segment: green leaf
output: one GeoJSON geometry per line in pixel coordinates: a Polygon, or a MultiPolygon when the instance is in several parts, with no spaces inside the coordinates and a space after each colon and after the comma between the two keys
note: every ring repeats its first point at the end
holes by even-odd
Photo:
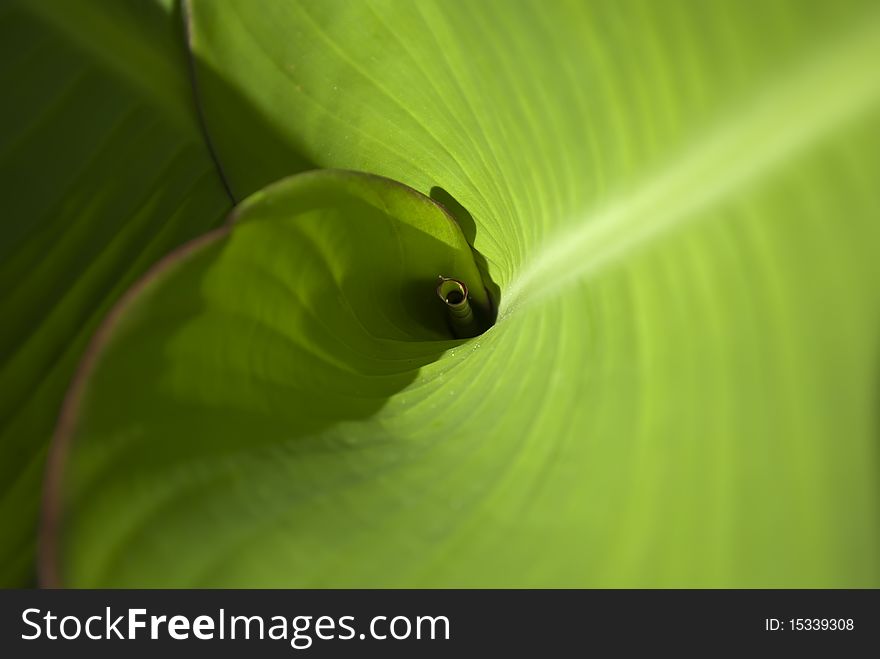
{"type": "Polygon", "coordinates": [[[203,536],[217,530],[233,540],[238,525],[215,523],[226,515],[235,516],[242,489],[268,493],[274,482],[258,472],[269,463],[283,468],[284,497],[266,504],[272,509],[300,496],[314,497],[322,485],[301,469],[300,458],[336,461],[342,448],[363,450],[365,458],[386,436],[380,427],[354,438],[339,433],[339,424],[366,422],[382,408],[384,399],[408,387],[422,367],[453,346],[443,304],[434,291],[438,275],[453,276],[468,283],[475,305],[489,306],[467,242],[451,217],[431,199],[390,180],[348,172],[320,171],[288,178],[249,198],[237,209],[234,229],[216,231],[169,256],[139,284],[101,330],[67,403],[62,421],[59,451],[76,435],[77,469],[69,473],[69,498],[77,512],[64,543],[71,551],[63,569],[68,578],[89,583],[138,581],[139,558],[157,550],[182,559],[159,581],[172,584],[192,577],[201,570],[161,533],[136,540],[142,550],[117,550],[138,535],[137,521],[159,513],[168,520],[175,516],[165,507],[194,469],[205,473],[207,492],[192,492],[207,507],[196,521],[186,512],[179,520],[185,544],[195,549],[203,536]],[[103,404],[118,395],[120,381],[148,387],[151,395],[128,397],[120,407],[103,404]],[[126,517],[107,522],[105,505],[116,506],[113,491],[125,492],[126,517]],[[94,482],[102,482],[100,499],[92,500],[94,482]],[[112,466],[120,458],[136,468],[119,469],[112,466]]]}
{"type": "Polygon", "coordinates": [[[0,1],[0,69],[5,97],[0,107],[0,187],[5,205],[0,220],[0,424],[0,586],[32,583],[38,511],[46,450],[61,401],[90,334],[114,300],[159,256],[217,223],[229,205],[195,117],[178,19],[153,2],[123,3],[108,0],[16,2],[0,1]]]}
{"type": "Polygon", "coordinates": [[[205,121],[234,193],[248,194],[303,163],[376,172],[466,208],[455,213],[501,292],[499,323],[477,339],[456,345],[421,340],[407,345],[409,362],[379,334],[353,321],[348,308],[373,300],[363,291],[337,298],[294,273],[321,271],[303,252],[321,248],[331,273],[352,271],[364,259],[399,259],[393,248],[372,252],[278,238],[242,224],[231,240],[255,232],[247,248],[204,247],[181,259],[134,297],[71,406],[69,458],[60,505],[60,567],[69,585],[398,586],[876,586],[880,584],[880,499],[877,374],[880,339],[880,194],[880,77],[880,20],[875,3],[629,2],[247,2],[191,2],[190,30],[205,121]],[[376,368],[336,379],[341,353],[298,348],[365,330],[346,358],[376,368]],[[346,403],[325,404],[356,393],[372,401],[354,414],[346,403]],[[216,307],[237,319],[207,322],[216,307]],[[363,380],[364,372],[396,376],[363,380]]]}

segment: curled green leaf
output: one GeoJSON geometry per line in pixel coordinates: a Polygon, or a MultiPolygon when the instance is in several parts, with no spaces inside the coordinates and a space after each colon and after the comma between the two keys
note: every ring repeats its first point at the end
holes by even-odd
{"type": "Polygon", "coordinates": [[[466,338],[475,336],[480,333],[481,329],[469,301],[469,291],[467,285],[463,282],[453,278],[445,277],[441,275],[437,287],[437,294],[446,306],[449,314],[450,323],[455,335],[460,338],[466,338]]]}
{"type": "Polygon", "coordinates": [[[71,398],[59,447],[70,441],[47,543],[64,582],[71,585],[404,586],[877,587],[880,583],[880,509],[877,374],[880,339],[880,199],[876,184],[880,170],[880,15],[873,1],[755,3],[714,0],[539,2],[421,0],[407,3],[288,0],[187,1],[193,63],[205,125],[235,195],[250,194],[302,165],[350,168],[384,175],[434,197],[459,219],[457,233],[439,209],[410,190],[343,177],[282,184],[245,202],[237,228],[166,264],[122,312],[71,398]],[[439,274],[466,282],[474,298],[493,280],[502,288],[497,324],[471,341],[449,341],[444,308],[431,291],[439,274]]]}
{"type": "MultiPolygon", "coordinates": [[[[382,435],[375,429],[351,433],[352,424],[368,424],[389,398],[409,386],[422,368],[459,344],[449,336],[444,310],[431,295],[436,271],[455,273],[459,281],[481,281],[468,244],[453,219],[434,201],[399,183],[365,174],[324,170],[293,176],[251,196],[237,208],[230,225],[178,250],[159,264],[125,297],[98,333],[67,400],[52,457],[45,523],[43,576],[48,584],[138,583],[137,573],[153,561],[148,557],[164,534],[143,539],[145,564],[131,550],[114,558],[113,547],[140,533],[130,525],[143,514],[165,510],[190,489],[180,480],[200,472],[232,494],[246,484],[234,464],[255,466],[254,459],[293,468],[284,478],[293,497],[311,480],[294,467],[298,455],[334,455],[331,445],[368,447],[382,435]],[[102,527],[103,549],[78,550],[89,545],[96,523],[102,527]],[[98,483],[119,493],[119,497],[92,496],[98,483]],[[114,501],[125,504],[113,513],[106,507],[114,501]],[[112,467],[119,459],[128,465],[124,471],[112,467]]],[[[211,504],[200,524],[185,523],[193,540],[226,533],[213,520],[220,511],[211,504]]],[[[188,559],[160,580],[168,584],[187,578],[188,559]]],[[[469,295],[475,305],[489,306],[486,289],[476,284],[469,295]]],[[[275,476],[252,474],[256,499],[275,476]]]]}

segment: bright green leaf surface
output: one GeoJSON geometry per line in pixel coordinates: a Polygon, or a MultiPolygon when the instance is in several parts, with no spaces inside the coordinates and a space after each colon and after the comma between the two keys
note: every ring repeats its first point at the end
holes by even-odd
{"type": "Polygon", "coordinates": [[[0,1],[0,77],[4,91],[0,111],[0,182],[4,205],[0,221],[0,483],[0,585],[21,585],[32,581],[35,543],[45,452],[65,390],[89,336],[113,300],[150,264],[170,249],[217,223],[230,204],[205,147],[196,121],[178,19],[151,2],[126,3],[93,0],[20,2],[0,1]]]}
{"type": "Polygon", "coordinates": [[[880,16],[874,3],[737,2],[240,2],[192,2],[191,30],[206,121],[232,188],[240,197],[307,163],[377,172],[426,192],[443,187],[468,209],[476,224],[475,244],[502,290],[500,322],[485,335],[456,347],[431,341],[407,344],[409,362],[378,332],[346,315],[373,299],[337,282],[366,258],[400,259],[393,246],[367,253],[330,243],[283,240],[266,226],[239,227],[226,252],[214,245],[193,253],[139,296],[93,372],[72,436],[61,539],[64,582],[74,585],[423,586],[880,586],[880,424],[878,420],[880,349],[880,196],[875,181],[880,175],[880,16]],[[369,364],[392,380],[336,379],[341,366],[328,337],[344,337],[350,363],[369,364]],[[295,273],[320,273],[327,262],[341,297],[295,273]],[[356,389],[372,406],[324,406],[356,389]],[[237,320],[203,322],[219,308],[237,320]],[[303,250],[325,255],[313,264],[303,250]]]}
{"type": "Polygon", "coordinates": [[[75,531],[63,543],[72,550],[64,573],[87,582],[138,582],[140,564],[158,550],[174,567],[160,578],[162,583],[179,583],[205,571],[200,555],[181,555],[178,541],[194,548],[220,530],[224,543],[237,541],[239,528],[221,520],[251,516],[241,494],[249,491],[264,499],[267,515],[297,499],[320,499],[322,465],[353,451],[379,468],[391,458],[374,447],[395,439],[370,420],[388,397],[409,387],[421,367],[452,346],[444,305],[433,291],[440,273],[469,283],[476,303],[487,303],[470,250],[455,222],[430,199],[387,179],[358,174],[321,171],[289,178],[249,198],[236,212],[236,224],[172,255],[139,286],[133,302],[118,310],[101,335],[100,356],[89,384],[74,393],[62,446],[74,432],[78,468],[70,476],[75,531]],[[176,488],[197,471],[207,478],[192,496],[206,506],[198,519],[174,513],[176,488]],[[139,520],[157,515],[177,526],[171,542],[167,533],[140,535],[139,520]],[[118,407],[103,404],[117,395],[121,381],[150,389],[150,396],[134,396],[118,407]],[[129,515],[108,523],[106,506],[119,504],[115,492],[124,496],[129,515]],[[137,469],[117,469],[113,462],[124,455],[137,469]],[[340,427],[367,423],[367,431],[353,435],[340,427]],[[283,469],[270,478],[258,473],[270,464],[283,469]],[[101,483],[100,503],[91,499],[96,483],[101,483]],[[99,549],[89,539],[100,536],[99,549]]]}

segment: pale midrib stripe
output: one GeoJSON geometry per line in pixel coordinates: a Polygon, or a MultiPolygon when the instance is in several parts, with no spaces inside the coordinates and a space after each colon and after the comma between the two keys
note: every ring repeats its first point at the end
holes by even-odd
{"type": "Polygon", "coordinates": [[[610,266],[659,236],[707,214],[702,211],[731,198],[820,142],[831,133],[873,108],[880,98],[880,77],[870,62],[880,61],[880,15],[868,16],[860,25],[830,44],[798,69],[786,73],[754,96],[752,101],[733,111],[716,124],[715,129],[691,141],[668,165],[600,205],[567,223],[567,227],[549,238],[515,279],[503,298],[499,316],[501,320],[515,308],[544,300],[610,266]]]}

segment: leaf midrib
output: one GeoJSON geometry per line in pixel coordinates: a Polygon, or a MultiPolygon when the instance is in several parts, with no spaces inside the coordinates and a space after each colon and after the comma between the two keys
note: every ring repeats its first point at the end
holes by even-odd
{"type": "Polygon", "coordinates": [[[568,288],[626,259],[632,253],[650,246],[659,239],[695,220],[711,216],[705,210],[719,205],[768,178],[794,159],[824,143],[830,136],[875,108],[880,98],[880,78],[868,63],[880,61],[880,14],[876,14],[835,38],[806,63],[787,71],[716,121],[713,129],[690,139],[665,165],[595,207],[583,211],[544,241],[516,276],[503,297],[499,320],[521,305],[531,305],[559,295],[568,288]]]}

